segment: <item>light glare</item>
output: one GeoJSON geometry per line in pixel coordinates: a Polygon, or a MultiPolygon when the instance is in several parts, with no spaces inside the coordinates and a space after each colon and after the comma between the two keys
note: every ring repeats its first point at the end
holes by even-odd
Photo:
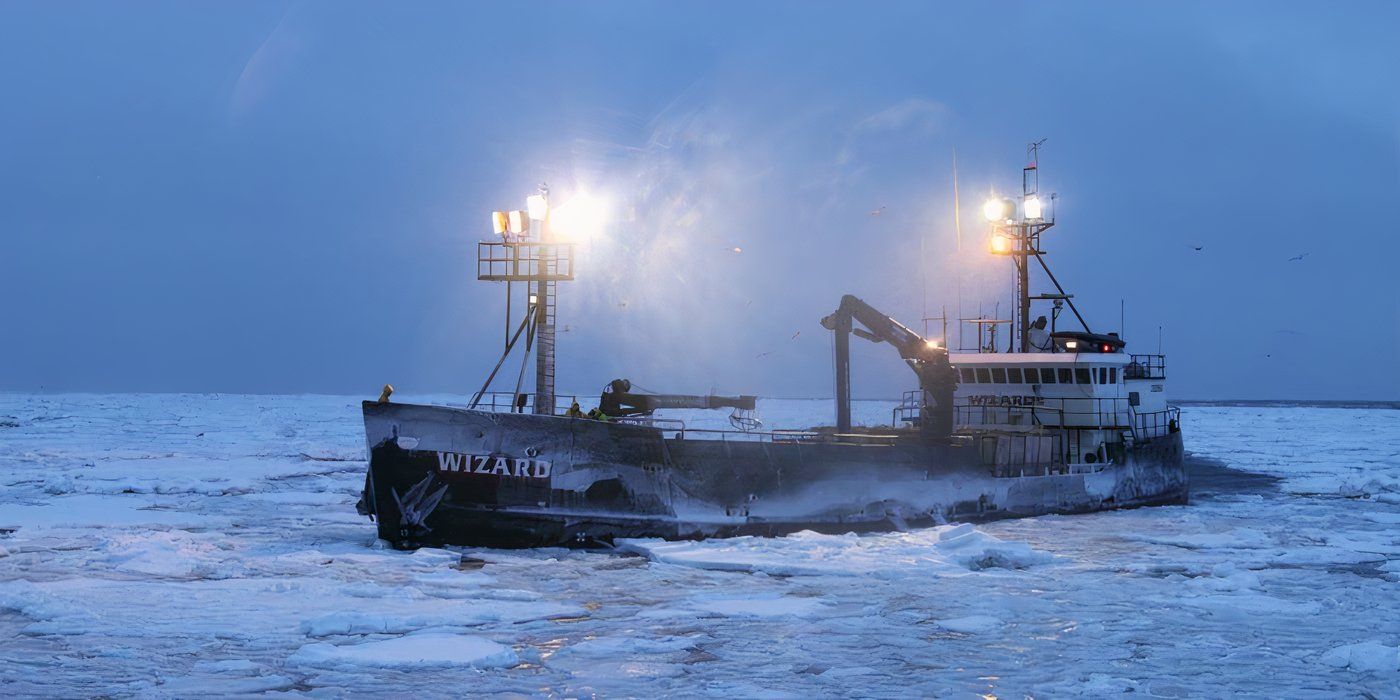
{"type": "Polygon", "coordinates": [[[983,212],[984,216],[988,221],[995,222],[1003,221],[1009,218],[1009,211],[1005,200],[998,198],[991,198],[986,201],[983,206],[983,212]]]}
{"type": "Polygon", "coordinates": [[[585,242],[601,235],[608,218],[608,207],[606,202],[586,192],[580,192],[576,194],[565,203],[555,208],[551,216],[550,223],[551,231],[564,241],[585,242]]]}

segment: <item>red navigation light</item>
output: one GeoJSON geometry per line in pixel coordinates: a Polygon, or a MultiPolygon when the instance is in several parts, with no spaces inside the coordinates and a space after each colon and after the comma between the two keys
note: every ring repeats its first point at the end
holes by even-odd
{"type": "Polygon", "coordinates": [[[1106,353],[1110,352],[1110,346],[1107,344],[1103,344],[1102,347],[1102,352],[1106,353]]]}

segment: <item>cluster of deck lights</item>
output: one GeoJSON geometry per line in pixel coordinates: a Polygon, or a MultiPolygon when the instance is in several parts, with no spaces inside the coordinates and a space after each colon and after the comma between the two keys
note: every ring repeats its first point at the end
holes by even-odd
{"type": "MultiPolygon", "coordinates": [[[[994,197],[987,200],[983,206],[984,217],[991,223],[1009,223],[1014,220],[1015,212],[1015,204],[1012,199],[1003,197],[994,197]]],[[[1024,220],[1030,221],[1043,219],[1043,202],[1035,195],[1029,195],[1023,200],[1021,208],[1024,220]]]]}
{"type": "Polygon", "coordinates": [[[585,242],[600,235],[609,217],[609,207],[606,201],[592,195],[586,191],[578,191],[567,203],[551,208],[547,188],[541,186],[540,191],[526,198],[526,210],[496,211],[492,213],[493,231],[507,240],[522,240],[530,234],[531,221],[541,222],[542,238],[548,233],[549,237],[565,242],[585,242]]]}
{"type": "MultiPolygon", "coordinates": [[[[993,254],[1004,255],[1013,253],[1015,238],[999,231],[999,226],[1015,224],[1016,204],[1012,199],[1004,197],[993,197],[984,202],[982,210],[985,218],[994,225],[994,232],[990,247],[993,254]]],[[[1043,201],[1033,194],[1025,197],[1021,204],[1022,221],[1037,221],[1043,218],[1043,201]]]]}

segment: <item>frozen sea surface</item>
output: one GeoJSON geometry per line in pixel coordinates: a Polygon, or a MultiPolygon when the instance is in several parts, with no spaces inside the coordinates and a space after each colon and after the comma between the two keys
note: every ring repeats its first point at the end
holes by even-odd
{"type": "MultiPolygon", "coordinates": [[[[373,525],[353,513],[364,465],[357,400],[339,397],[137,395],[7,396],[0,402],[0,695],[173,696],[278,693],[322,695],[392,691],[395,695],[718,696],[727,697],[1098,696],[1131,692],[1149,697],[1400,696],[1400,410],[1286,407],[1186,407],[1183,420],[1195,470],[1192,506],[942,527],[881,535],[816,535],[684,543],[628,541],[619,555],[566,551],[389,551],[375,543],[373,525]]],[[[802,426],[827,420],[829,401],[773,401],[763,406],[771,422],[802,426]]],[[[888,420],[889,404],[865,403],[857,411],[867,421],[888,420]]]]}

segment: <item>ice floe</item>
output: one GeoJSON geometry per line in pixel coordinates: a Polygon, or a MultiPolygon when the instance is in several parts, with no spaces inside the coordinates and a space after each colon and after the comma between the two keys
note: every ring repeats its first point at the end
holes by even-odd
{"type": "Polygon", "coordinates": [[[1339,646],[1329,650],[1320,656],[1320,661],[1330,666],[1366,672],[1395,672],[1400,670],[1400,647],[1374,641],[1339,646]]]}
{"type": "Polygon", "coordinates": [[[744,537],[693,542],[671,542],[660,540],[623,540],[619,545],[621,549],[642,554],[661,563],[724,571],[760,572],[788,576],[898,576],[915,569],[922,575],[960,575],[983,569],[1019,569],[1052,562],[1052,554],[1035,550],[1024,543],[1003,541],[970,525],[963,524],[929,528],[911,532],[864,536],[852,534],[828,535],[807,531],[780,538],[744,537]]]}
{"type": "Polygon", "coordinates": [[[973,615],[962,617],[939,620],[938,626],[949,631],[973,634],[989,632],[1000,628],[1005,624],[1001,619],[987,615],[973,615]]]}
{"type": "Polygon", "coordinates": [[[315,666],[342,669],[347,668],[370,667],[404,669],[426,669],[456,666],[489,667],[515,665],[519,659],[509,647],[477,636],[439,633],[424,633],[383,640],[341,645],[319,643],[303,646],[287,659],[293,665],[315,666]]]}

